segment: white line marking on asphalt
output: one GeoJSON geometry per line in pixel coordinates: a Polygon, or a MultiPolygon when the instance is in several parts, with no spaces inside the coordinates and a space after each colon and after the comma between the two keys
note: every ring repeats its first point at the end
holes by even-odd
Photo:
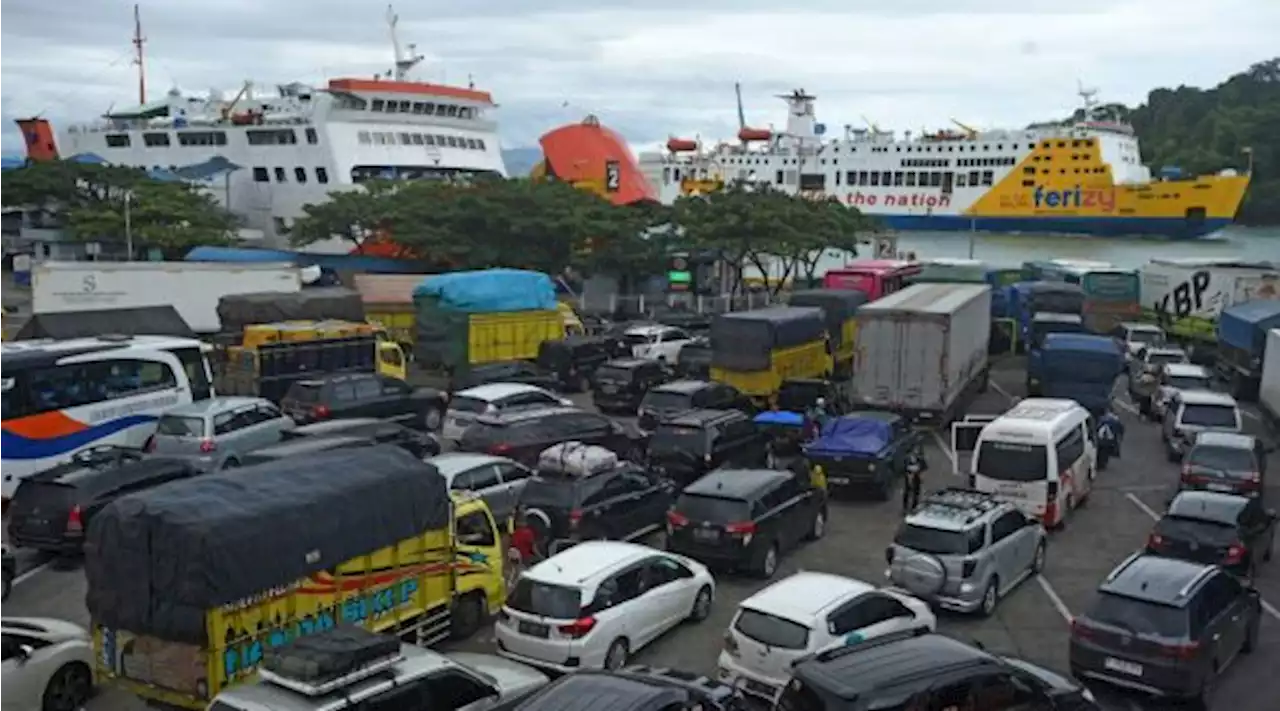
{"type": "Polygon", "coordinates": [[[1050,599],[1051,602],[1066,622],[1070,623],[1072,619],[1072,614],[1060,597],[1046,579],[1042,575],[1036,574],[1036,580],[1042,589],[1050,599]]]}
{"type": "Polygon", "coordinates": [[[1140,414],[1139,409],[1127,401],[1116,397],[1113,401],[1115,405],[1136,416],[1140,414]]]}
{"type": "Polygon", "coordinates": [[[955,453],[951,450],[950,445],[937,430],[930,430],[933,436],[941,449],[951,462],[952,466],[951,469],[954,473],[958,468],[957,457],[955,453]]]}
{"type": "Polygon", "coordinates": [[[1256,421],[1261,421],[1261,417],[1257,414],[1251,411],[1245,410],[1241,410],[1243,415],[1256,421]]]}
{"type": "Polygon", "coordinates": [[[47,569],[52,565],[52,560],[39,565],[31,569],[20,574],[13,579],[12,584],[15,587],[47,569]]]}
{"type": "Polygon", "coordinates": [[[997,383],[993,381],[989,381],[989,387],[1004,397],[1011,402],[1015,399],[1010,393],[997,383]]]}
{"type": "MultiPolygon", "coordinates": [[[[1126,493],[1125,496],[1144,513],[1152,519],[1158,521],[1160,517],[1156,512],[1143,502],[1133,493],[1126,493]]],[[[1269,615],[1280,622],[1280,610],[1264,599],[1260,599],[1262,609],[1269,615]]]]}

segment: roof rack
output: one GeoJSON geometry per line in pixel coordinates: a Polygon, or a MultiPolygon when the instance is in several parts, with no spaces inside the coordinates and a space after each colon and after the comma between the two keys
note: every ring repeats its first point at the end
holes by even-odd
{"type": "Polygon", "coordinates": [[[1000,507],[1003,503],[992,494],[975,490],[952,487],[948,487],[928,494],[921,499],[920,506],[921,510],[926,507],[943,510],[952,515],[968,514],[965,519],[971,521],[1000,507]]]}
{"type": "Polygon", "coordinates": [[[617,469],[620,465],[620,460],[617,454],[603,447],[590,445],[575,440],[554,445],[541,452],[538,459],[538,473],[550,473],[573,477],[587,478],[599,474],[617,469]]]}
{"type": "Polygon", "coordinates": [[[379,674],[392,671],[404,658],[400,650],[400,641],[396,636],[379,634],[357,627],[341,627],[315,635],[300,638],[281,648],[268,652],[259,673],[260,677],[269,683],[312,697],[328,694],[379,674]]]}

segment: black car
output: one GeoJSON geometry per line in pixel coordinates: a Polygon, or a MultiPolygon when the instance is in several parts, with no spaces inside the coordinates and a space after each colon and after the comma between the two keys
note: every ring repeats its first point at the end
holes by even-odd
{"type": "Polygon", "coordinates": [[[710,378],[712,351],[709,338],[703,337],[697,337],[681,347],[676,359],[676,373],[683,378],[706,380],[710,378]]]}
{"type": "Polygon", "coordinates": [[[431,434],[412,429],[395,422],[373,418],[348,418],[315,423],[297,427],[282,434],[285,441],[303,438],[321,438],[337,436],[366,437],[370,444],[391,444],[399,447],[419,458],[427,458],[440,454],[441,448],[439,440],[431,434]]]}
{"type": "Polygon", "coordinates": [[[463,374],[455,377],[452,390],[458,391],[491,383],[503,383],[526,384],[553,390],[561,385],[556,376],[527,361],[504,361],[473,366],[463,374]]]}
{"type": "Polygon", "coordinates": [[[259,448],[245,454],[242,463],[245,467],[285,460],[304,455],[333,450],[373,446],[372,438],[367,435],[335,434],[336,435],[306,437],[287,440],[275,445],[259,448]]]}
{"type": "Polygon", "coordinates": [[[1220,567],[1139,552],[1124,561],[1103,581],[1091,606],[1072,620],[1069,660],[1071,672],[1077,678],[1107,683],[1163,697],[1190,699],[1204,706],[1217,678],[1238,654],[1252,652],[1258,643],[1262,604],[1257,592],[1220,567]]]}
{"type": "Polygon", "coordinates": [[[828,414],[839,415],[849,412],[851,404],[845,390],[840,387],[836,382],[824,379],[797,379],[784,380],[779,389],[776,400],[777,410],[796,412],[806,412],[815,406],[819,400],[823,400],[828,414]]]}
{"type": "Polygon", "coordinates": [[[610,359],[614,352],[614,339],[599,336],[574,335],[558,341],[545,341],[540,345],[537,360],[538,365],[555,378],[560,388],[572,392],[587,392],[590,388],[592,376],[596,369],[610,359]]]}
{"type": "Polygon", "coordinates": [[[1071,680],[1020,659],[999,656],[943,635],[928,633],[922,629],[885,635],[828,650],[800,660],[792,668],[792,679],[783,689],[776,704],[777,711],[869,711],[915,709],[935,710],[950,709],[1064,711],[1102,711],[1086,688],[1071,680]]]}
{"type": "Polygon", "coordinates": [[[567,709],[588,711],[748,711],[743,698],[733,687],[708,677],[672,669],[635,666],[612,672],[585,670],[564,676],[520,699],[500,704],[492,711],[563,711],[567,709]]]}
{"type": "Polygon", "coordinates": [[[667,481],[652,475],[638,465],[627,463],[617,468],[585,476],[541,471],[529,478],[516,505],[527,514],[529,524],[537,529],[538,539],[547,542],[604,538],[618,540],[630,540],[661,528],[667,511],[674,497],[674,487],[667,481]]]}
{"type": "Polygon", "coordinates": [[[636,412],[646,393],[651,389],[671,380],[671,373],[665,365],[657,361],[627,357],[610,360],[595,370],[592,392],[593,402],[601,412],[636,412]]]}
{"type": "Polygon", "coordinates": [[[1230,432],[1205,431],[1197,435],[1194,443],[1184,459],[1178,489],[1194,489],[1235,493],[1248,496],[1260,496],[1265,488],[1268,451],[1263,442],[1254,436],[1230,432]]]}
{"type": "Polygon", "coordinates": [[[706,475],[684,489],[667,517],[667,549],[713,565],[717,563],[744,569],[766,579],[774,576],[781,555],[806,540],[816,540],[825,534],[828,512],[825,492],[813,486],[808,478],[787,470],[759,469],[721,469],[706,475]]]}
{"type": "Polygon", "coordinates": [[[639,426],[645,430],[652,430],[663,420],[672,415],[691,409],[738,409],[748,412],[752,411],[750,399],[731,386],[716,382],[699,380],[676,380],[651,389],[643,398],[639,407],[639,426]]]}
{"type": "Polygon", "coordinates": [[[536,467],[539,454],[549,447],[564,442],[575,441],[606,447],[624,459],[639,460],[643,452],[643,435],[603,415],[569,407],[555,407],[535,410],[522,410],[494,415],[481,415],[464,432],[458,444],[460,451],[484,453],[510,458],[531,468],[536,467]]]}
{"type": "Polygon", "coordinates": [[[1270,560],[1273,554],[1277,516],[1276,512],[1264,510],[1260,499],[1206,491],[1181,491],[1172,499],[1165,514],[1157,523],[1147,542],[1147,550],[1155,554],[1181,558],[1207,564],[1216,564],[1236,574],[1251,577],[1262,562],[1270,560]]]}
{"type": "Polygon", "coordinates": [[[373,373],[333,374],[299,381],[292,384],[281,402],[281,409],[299,425],[337,418],[368,417],[394,420],[423,431],[435,431],[441,426],[447,402],[446,394],[431,388],[416,388],[401,380],[373,373]]]}
{"type": "Polygon", "coordinates": [[[654,471],[686,485],[708,472],[721,467],[764,467],[767,463],[767,438],[747,415],[737,410],[690,410],[678,414],[659,424],[649,437],[647,461],[654,471]]]}
{"type": "Polygon", "coordinates": [[[103,508],[118,497],[197,475],[200,471],[187,459],[145,456],[137,451],[113,447],[88,450],[74,457],[72,461],[22,479],[15,492],[10,509],[9,539],[14,545],[65,555],[75,555],[81,550],[90,521],[103,508]]]}

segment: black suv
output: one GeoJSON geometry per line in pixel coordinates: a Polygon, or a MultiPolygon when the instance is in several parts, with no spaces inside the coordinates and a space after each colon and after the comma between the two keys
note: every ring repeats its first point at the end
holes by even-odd
{"type": "Polygon", "coordinates": [[[558,341],[545,341],[540,345],[537,360],[538,366],[544,369],[556,379],[561,389],[574,392],[586,392],[590,387],[592,376],[596,369],[610,359],[615,348],[613,340],[600,336],[573,335],[558,341]]]}
{"type": "Polygon", "coordinates": [[[492,711],[562,711],[566,709],[592,710],[606,707],[620,711],[748,711],[743,698],[733,687],[707,677],[672,669],[633,666],[614,672],[585,670],[564,676],[527,696],[513,702],[501,704],[492,711]],[[587,699],[598,699],[598,705],[583,706],[587,699]]]}
{"type": "Polygon", "coordinates": [[[1227,432],[1206,431],[1198,434],[1193,445],[1185,457],[1179,483],[1179,489],[1195,489],[1236,493],[1248,496],[1260,496],[1266,486],[1267,448],[1258,438],[1250,435],[1227,432]]]}
{"type": "Polygon", "coordinates": [[[810,480],[787,470],[757,469],[721,469],[707,475],[685,488],[667,516],[667,549],[710,564],[717,563],[743,568],[766,579],[775,575],[780,555],[807,540],[815,540],[824,536],[828,512],[825,492],[812,486],[810,480]]]}
{"type": "Polygon", "coordinates": [[[1276,512],[1264,510],[1259,499],[1206,491],[1182,491],[1171,500],[1166,513],[1157,523],[1148,540],[1147,550],[1153,553],[1209,564],[1217,564],[1236,574],[1251,577],[1262,562],[1270,560],[1273,554],[1277,516],[1276,512]]]}
{"type": "Polygon", "coordinates": [[[693,409],[738,409],[748,412],[752,411],[750,399],[731,386],[715,382],[696,380],[676,380],[651,389],[644,397],[639,406],[639,424],[642,429],[651,431],[663,420],[677,413],[693,409]]]}
{"type": "Polygon", "coordinates": [[[292,384],[280,403],[282,410],[300,425],[330,419],[356,417],[371,417],[395,420],[419,430],[432,431],[439,429],[446,408],[447,394],[431,388],[415,388],[398,379],[372,373],[330,375],[298,381],[292,384]]]}
{"type": "Polygon", "coordinates": [[[452,384],[452,390],[459,391],[491,383],[525,384],[550,389],[560,388],[561,384],[557,377],[541,369],[530,361],[506,361],[477,365],[470,368],[463,375],[455,377],[452,384]]]}
{"type": "Polygon", "coordinates": [[[748,467],[765,467],[767,462],[767,439],[748,416],[737,410],[690,410],[666,419],[650,434],[648,442],[648,462],[655,471],[685,485],[691,483],[707,472],[723,466],[748,467]]]}
{"type": "Polygon", "coordinates": [[[682,346],[676,357],[676,372],[680,377],[695,379],[709,379],[711,364],[711,350],[710,339],[705,337],[697,337],[682,346]]]}
{"type": "Polygon", "coordinates": [[[1088,612],[1073,618],[1069,654],[1071,673],[1078,678],[1095,680],[1164,697],[1188,698],[1205,705],[1216,678],[1238,654],[1251,652],[1257,645],[1262,608],[1258,593],[1240,582],[1236,577],[1216,566],[1157,556],[1140,552],[1121,563],[1102,583],[1088,612]]]}
{"type": "Polygon", "coordinates": [[[638,432],[603,415],[569,407],[558,407],[534,410],[520,410],[494,415],[481,415],[464,432],[458,446],[461,451],[483,453],[510,458],[532,468],[536,467],[539,455],[547,448],[563,442],[577,441],[610,449],[624,459],[636,461],[641,459],[644,451],[643,436],[638,432]]]}
{"type": "Polygon", "coordinates": [[[825,651],[798,661],[792,668],[793,677],[780,694],[776,707],[780,711],[903,711],[907,709],[978,709],[982,711],[1009,711],[1026,709],[1040,711],[1102,711],[1088,690],[1073,681],[1019,659],[999,656],[944,636],[920,629],[881,636],[825,651]]]}
{"type": "Polygon", "coordinates": [[[371,444],[390,444],[404,449],[416,457],[425,459],[439,454],[442,449],[439,440],[431,434],[408,428],[395,422],[373,418],[350,418],[315,423],[294,428],[283,433],[284,441],[294,440],[302,438],[318,438],[339,436],[368,437],[371,444]]]}
{"type": "Polygon", "coordinates": [[[653,360],[630,358],[621,358],[608,361],[595,371],[592,393],[595,406],[602,412],[636,412],[648,390],[671,380],[671,373],[665,364],[653,360]]]}
{"type": "Polygon", "coordinates": [[[661,528],[666,513],[674,497],[675,487],[663,479],[651,475],[638,465],[624,463],[618,468],[585,476],[541,471],[528,479],[516,505],[527,514],[530,525],[537,529],[538,538],[549,543],[562,540],[585,540],[599,538],[630,540],[661,528]]]}
{"type": "Polygon", "coordinates": [[[135,450],[112,447],[102,447],[81,452],[69,462],[22,479],[15,492],[9,512],[10,541],[17,546],[66,555],[78,554],[83,545],[90,521],[106,505],[125,495],[197,475],[199,471],[187,459],[144,456],[135,450]]]}

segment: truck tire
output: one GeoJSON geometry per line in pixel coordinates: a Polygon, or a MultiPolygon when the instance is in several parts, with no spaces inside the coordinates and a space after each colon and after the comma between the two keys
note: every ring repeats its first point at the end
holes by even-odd
{"type": "Polygon", "coordinates": [[[477,592],[473,592],[459,598],[455,603],[452,611],[450,629],[450,637],[455,640],[467,639],[476,633],[483,624],[485,615],[483,594],[477,592]]]}

